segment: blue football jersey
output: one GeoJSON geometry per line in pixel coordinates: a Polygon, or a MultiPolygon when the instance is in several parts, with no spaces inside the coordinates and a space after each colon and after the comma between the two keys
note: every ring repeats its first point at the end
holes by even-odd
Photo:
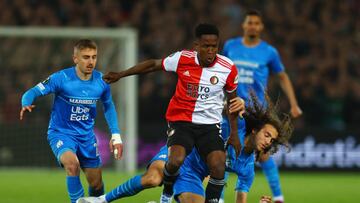
{"type": "MultiPolygon", "coordinates": [[[[227,149],[226,164],[226,171],[231,172],[237,174],[238,178],[235,190],[238,191],[249,192],[251,186],[253,182],[255,175],[254,166],[255,168],[255,156],[254,152],[250,153],[251,154],[246,153],[244,148],[245,144],[246,133],[245,124],[245,119],[238,119],[238,135],[242,148],[239,156],[237,158],[236,155],[235,150],[230,144],[227,149]]],[[[225,117],[221,124],[221,135],[224,140],[226,140],[229,138],[230,130],[229,121],[225,117]]]]}
{"type": "MultiPolygon", "coordinates": [[[[113,115],[115,112],[113,105],[110,87],[107,83],[102,80],[102,74],[98,71],[94,70],[91,79],[84,81],[77,76],[75,67],[71,67],[57,72],[51,75],[49,78],[34,87],[41,92],[41,95],[46,95],[51,93],[55,94],[48,131],[48,134],[59,133],[74,136],[81,140],[86,140],[89,135],[93,135],[93,127],[95,122],[96,112],[96,105],[99,99],[105,105],[103,106],[109,105],[113,115]]],[[[116,117],[112,115],[110,119],[107,118],[111,133],[120,133],[116,117]]]]}
{"type": "Polygon", "coordinates": [[[275,48],[264,41],[261,41],[257,46],[253,47],[248,47],[243,44],[243,37],[238,37],[227,40],[224,45],[223,54],[232,60],[235,64],[238,70],[239,80],[237,92],[238,96],[245,99],[249,98],[249,90],[253,89],[255,92],[260,102],[264,103],[265,101],[264,92],[266,91],[269,75],[271,72],[275,73],[279,73],[285,70],[277,51],[275,48]]]}

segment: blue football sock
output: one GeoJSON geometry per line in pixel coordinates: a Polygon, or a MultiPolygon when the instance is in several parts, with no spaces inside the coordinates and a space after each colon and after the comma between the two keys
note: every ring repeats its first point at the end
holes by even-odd
{"type": "Polygon", "coordinates": [[[142,185],[141,184],[141,174],[130,179],[126,182],[120,185],[116,188],[110,192],[106,194],[105,198],[107,202],[110,202],[117,199],[129,196],[132,196],[138,193],[144,189],[142,185]]]}
{"type": "Polygon", "coordinates": [[[278,168],[273,158],[270,156],[268,160],[264,162],[261,162],[261,166],[264,173],[270,186],[272,192],[274,197],[281,196],[282,194],[280,184],[280,180],[278,168]]]}
{"type": "Polygon", "coordinates": [[[100,196],[104,194],[104,183],[102,183],[102,187],[98,190],[97,190],[94,188],[89,186],[88,190],[89,196],[99,197],[100,196]]]}
{"type": "Polygon", "coordinates": [[[84,196],[84,190],[80,181],[80,180],[79,176],[67,176],[66,179],[67,187],[69,196],[71,200],[71,203],[75,203],[77,199],[84,196]]]}

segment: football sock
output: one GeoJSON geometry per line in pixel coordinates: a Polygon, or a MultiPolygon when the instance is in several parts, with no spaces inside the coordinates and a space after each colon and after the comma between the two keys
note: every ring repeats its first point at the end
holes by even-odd
{"type": "Polygon", "coordinates": [[[173,186],[179,174],[179,170],[173,174],[171,174],[167,171],[166,167],[166,163],[163,171],[164,175],[163,183],[164,185],[163,194],[164,194],[168,196],[172,196],[173,194],[173,186]]]}
{"type": "Polygon", "coordinates": [[[105,198],[107,202],[110,202],[117,199],[129,196],[132,196],[138,193],[144,189],[142,185],[141,184],[141,175],[136,175],[138,176],[135,176],[124,183],[120,185],[116,188],[110,192],[106,194],[105,198]]]}
{"type": "Polygon", "coordinates": [[[210,177],[208,184],[206,188],[206,196],[205,203],[218,203],[219,200],[224,186],[225,184],[225,180],[223,179],[217,179],[210,177]]]}
{"type": "Polygon", "coordinates": [[[94,189],[96,188],[90,187],[88,188],[88,192],[89,196],[99,197],[100,196],[104,194],[104,183],[102,183],[102,187],[98,190],[94,189]]]}
{"type": "Polygon", "coordinates": [[[84,190],[81,184],[79,176],[67,176],[66,179],[68,193],[71,201],[71,203],[75,203],[77,199],[84,196],[84,190]]]}
{"type": "Polygon", "coordinates": [[[282,194],[280,184],[280,180],[278,168],[273,158],[270,156],[268,160],[264,162],[261,162],[261,166],[264,173],[266,177],[274,197],[281,196],[282,196],[282,194]]]}

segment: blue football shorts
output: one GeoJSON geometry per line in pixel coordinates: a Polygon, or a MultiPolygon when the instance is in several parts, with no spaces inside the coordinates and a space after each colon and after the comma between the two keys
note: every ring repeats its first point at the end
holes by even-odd
{"type": "Polygon", "coordinates": [[[157,154],[152,158],[147,166],[148,168],[153,162],[158,161],[162,161],[166,162],[168,159],[168,148],[166,145],[162,147],[161,148],[157,154]]]}
{"type": "Polygon", "coordinates": [[[59,134],[52,133],[48,135],[48,141],[51,148],[60,166],[62,166],[60,159],[63,153],[67,151],[72,151],[77,157],[80,163],[80,168],[99,168],[101,165],[101,161],[100,157],[97,143],[95,135],[91,135],[91,137],[85,141],[79,141],[74,137],[69,135],[59,134]]]}
{"type": "Polygon", "coordinates": [[[204,188],[202,183],[205,177],[209,175],[209,171],[208,168],[203,160],[202,160],[200,155],[196,149],[193,149],[191,153],[188,155],[180,169],[180,174],[177,179],[174,185],[174,194],[175,200],[179,201],[178,200],[178,196],[183,193],[187,192],[197,194],[203,196],[205,196],[204,188]]]}

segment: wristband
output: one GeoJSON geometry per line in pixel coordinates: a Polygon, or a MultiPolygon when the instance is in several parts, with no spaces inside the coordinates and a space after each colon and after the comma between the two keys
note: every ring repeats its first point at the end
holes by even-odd
{"type": "Polygon", "coordinates": [[[116,134],[112,134],[111,140],[112,142],[112,144],[122,144],[122,142],[121,135],[117,133],[116,134]]]}

